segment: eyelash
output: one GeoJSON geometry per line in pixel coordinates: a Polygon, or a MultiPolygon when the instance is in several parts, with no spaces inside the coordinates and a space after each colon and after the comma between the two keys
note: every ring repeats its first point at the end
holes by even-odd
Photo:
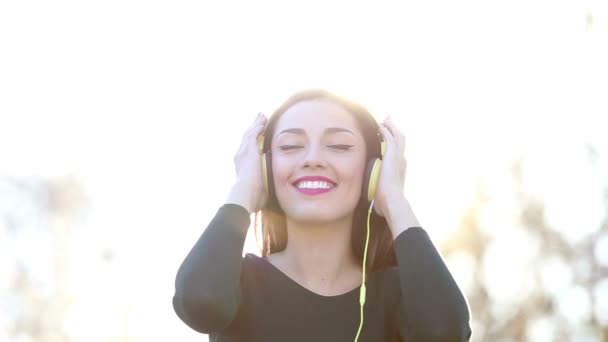
{"type": "MultiPolygon", "coordinates": [[[[329,147],[336,148],[345,151],[349,150],[354,145],[349,145],[340,144],[336,145],[329,145],[329,147]]],[[[296,145],[283,145],[279,147],[279,148],[284,151],[291,150],[297,148],[302,148],[302,146],[296,145]]]]}
{"type": "Polygon", "coordinates": [[[343,150],[345,151],[350,149],[353,145],[337,144],[339,145],[330,145],[330,147],[335,148],[339,148],[337,149],[343,150]]]}

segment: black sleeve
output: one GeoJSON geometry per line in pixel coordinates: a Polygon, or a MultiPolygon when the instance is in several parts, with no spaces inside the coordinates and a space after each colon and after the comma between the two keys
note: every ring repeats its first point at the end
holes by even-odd
{"type": "Polygon", "coordinates": [[[250,216],[246,209],[236,204],[224,204],[219,210],[181,265],[177,273],[175,284],[175,293],[173,299],[173,307],[179,318],[196,331],[207,334],[219,331],[228,326],[237,313],[240,301],[240,278],[243,260],[242,253],[248,227],[250,223],[250,216]]]}
{"type": "Polygon", "coordinates": [[[402,299],[399,307],[398,322],[401,335],[408,341],[468,341],[471,334],[469,323],[469,310],[465,299],[443,260],[424,229],[417,227],[412,227],[400,234],[394,241],[394,247],[398,263],[398,269],[402,294],[402,299]]]}

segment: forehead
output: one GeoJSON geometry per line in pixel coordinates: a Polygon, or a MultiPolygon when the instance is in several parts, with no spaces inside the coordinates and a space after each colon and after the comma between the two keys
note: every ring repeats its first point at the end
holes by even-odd
{"type": "Polygon", "coordinates": [[[329,127],[336,127],[347,128],[357,135],[361,134],[353,114],[348,111],[341,106],[326,100],[309,100],[296,103],[284,112],[277,122],[275,131],[275,135],[284,129],[291,128],[301,128],[310,133],[318,133],[329,127]]]}

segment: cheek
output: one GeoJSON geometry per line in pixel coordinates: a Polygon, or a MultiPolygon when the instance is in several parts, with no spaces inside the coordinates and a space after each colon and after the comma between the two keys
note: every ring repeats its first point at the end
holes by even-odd
{"type": "Polygon", "coordinates": [[[364,161],[360,160],[353,162],[352,160],[343,165],[340,169],[340,178],[344,181],[348,180],[350,187],[355,188],[360,188],[362,184],[364,175],[364,161]]]}
{"type": "Polygon", "coordinates": [[[272,167],[274,180],[276,185],[281,185],[287,182],[290,176],[291,169],[293,169],[288,160],[284,158],[277,158],[272,160],[272,167]]]}
{"type": "MultiPolygon", "coordinates": [[[[365,160],[358,158],[355,160],[352,159],[338,160],[333,161],[333,171],[336,172],[340,182],[347,182],[350,189],[356,189],[360,190],[363,182],[365,167],[365,160]]],[[[284,157],[283,158],[279,157],[272,160],[273,179],[275,183],[275,188],[287,185],[291,185],[289,182],[296,167],[297,162],[294,162],[284,157]]]]}

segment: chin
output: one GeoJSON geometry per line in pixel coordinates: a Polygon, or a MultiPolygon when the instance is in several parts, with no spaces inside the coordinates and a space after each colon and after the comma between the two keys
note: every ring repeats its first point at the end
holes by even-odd
{"type": "Polygon", "coordinates": [[[301,222],[320,223],[332,222],[343,218],[353,214],[361,194],[345,191],[338,191],[317,196],[312,196],[308,197],[297,192],[293,186],[285,191],[281,191],[277,193],[277,198],[286,216],[293,220],[301,222]]]}
{"type": "Polygon", "coordinates": [[[303,222],[312,222],[322,223],[334,221],[341,219],[354,213],[354,208],[336,207],[331,206],[314,204],[310,205],[294,204],[283,209],[287,216],[292,220],[303,222]]]}

